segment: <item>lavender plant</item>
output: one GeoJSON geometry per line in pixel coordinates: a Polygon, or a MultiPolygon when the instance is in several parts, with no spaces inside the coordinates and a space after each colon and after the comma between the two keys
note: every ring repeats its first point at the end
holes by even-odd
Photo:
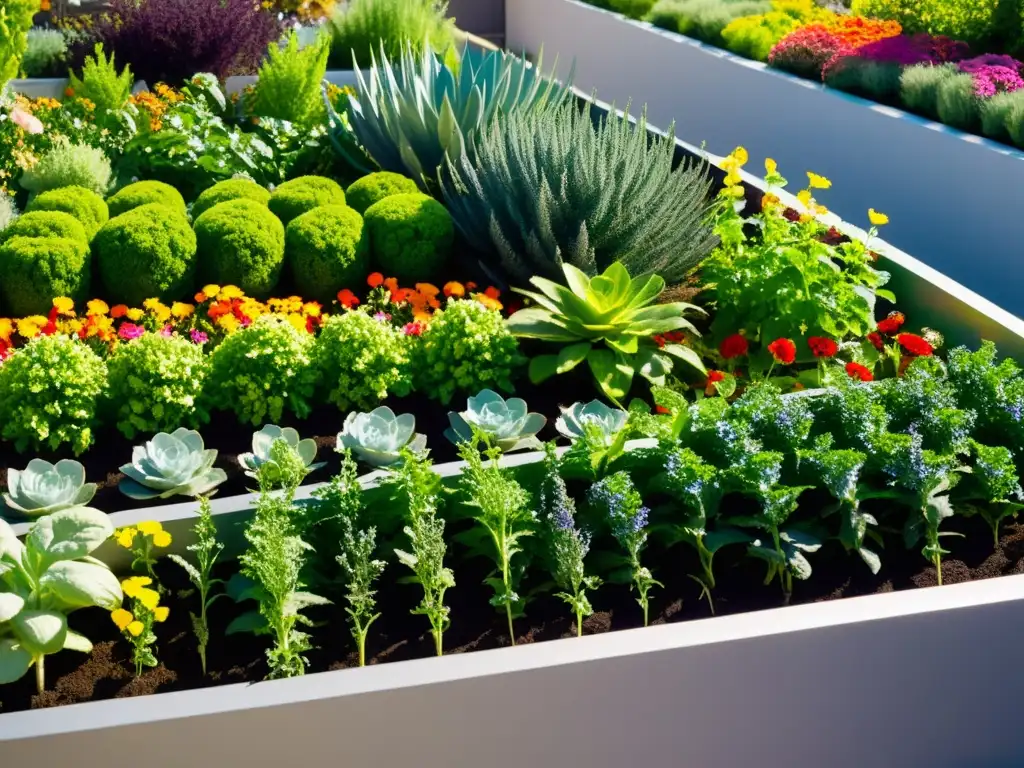
{"type": "Polygon", "coordinates": [[[494,562],[496,569],[485,581],[495,592],[490,604],[505,608],[511,644],[515,645],[513,622],[514,615],[521,615],[526,599],[518,593],[518,586],[526,568],[526,557],[522,547],[522,540],[533,535],[537,516],[531,505],[528,493],[498,465],[501,449],[491,444],[487,434],[473,427],[473,439],[459,444],[459,455],[467,463],[462,475],[461,486],[467,497],[466,504],[472,511],[472,517],[489,533],[493,549],[488,547],[484,551],[494,562]],[[483,459],[478,448],[479,443],[483,444],[487,462],[483,459]]]}
{"type": "Polygon", "coordinates": [[[649,592],[653,586],[663,586],[641,562],[641,555],[648,538],[647,526],[650,509],[643,505],[643,499],[627,473],[619,471],[593,484],[588,493],[588,501],[606,517],[611,527],[612,534],[626,552],[634,586],[638,593],[638,602],[643,610],[645,628],[649,622],[649,592]]]}
{"type": "Polygon", "coordinates": [[[590,533],[578,527],[575,520],[575,503],[568,493],[565,482],[560,476],[554,443],[545,443],[544,477],[539,491],[539,506],[544,528],[551,575],[560,591],[556,595],[570,606],[576,617],[577,636],[582,636],[582,623],[584,618],[594,612],[586,592],[596,590],[602,582],[596,575],[586,575],[584,561],[590,549],[591,539],[590,533]]]}

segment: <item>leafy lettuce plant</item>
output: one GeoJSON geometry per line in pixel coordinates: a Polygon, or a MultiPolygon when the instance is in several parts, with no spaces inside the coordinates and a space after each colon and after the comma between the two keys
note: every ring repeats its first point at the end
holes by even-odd
{"type": "Polygon", "coordinates": [[[133,447],[132,462],[121,466],[121,472],[126,475],[119,484],[120,491],[131,498],[140,500],[163,499],[176,495],[197,496],[210,494],[216,486],[228,479],[225,470],[213,467],[218,452],[213,449],[205,449],[200,433],[180,427],[171,434],[161,432],[143,445],[133,447]]]}
{"type": "Polygon", "coordinates": [[[511,398],[506,401],[501,395],[489,389],[485,389],[475,396],[468,397],[466,410],[460,413],[448,412],[450,427],[444,431],[445,437],[456,444],[474,440],[474,431],[486,436],[490,444],[505,453],[528,448],[538,448],[542,445],[535,435],[546,425],[547,418],[537,413],[529,413],[527,403],[519,398],[511,398]]]}
{"type": "Polygon", "coordinates": [[[385,467],[400,462],[404,452],[422,456],[426,449],[426,435],[415,432],[415,417],[410,414],[396,415],[388,406],[382,406],[369,413],[352,412],[346,417],[342,431],[337,434],[337,451],[348,450],[373,467],[385,467]]]}
{"type": "Polygon", "coordinates": [[[22,544],[7,523],[0,519],[0,684],[10,683],[22,678],[33,665],[36,670],[37,691],[41,694],[45,688],[45,657],[66,649],[89,653],[93,646],[88,639],[68,627],[67,615],[76,609],[96,606],[111,610],[119,608],[123,598],[121,586],[107,566],[90,556],[114,531],[108,515],[88,507],[74,507],[42,517],[35,523],[22,544]]]}
{"type": "Polygon", "coordinates": [[[26,516],[37,517],[70,508],[87,505],[97,490],[96,483],[85,483],[85,470],[82,464],[73,460],[63,459],[54,464],[38,458],[31,460],[24,470],[9,469],[7,475],[7,492],[3,494],[3,499],[9,509],[26,516]]]}

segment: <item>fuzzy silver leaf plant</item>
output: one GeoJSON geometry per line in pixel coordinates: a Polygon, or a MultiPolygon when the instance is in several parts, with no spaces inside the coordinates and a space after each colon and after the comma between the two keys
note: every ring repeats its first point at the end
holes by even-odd
{"type": "Polygon", "coordinates": [[[458,229],[481,255],[482,266],[492,274],[503,272],[521,283],[536,275],[563,281],[562,264],[571,264],[592,277],[619,260],[633,276],[660,274],[670,285],[678,283],[713,251],[718,239],[713,235],[711,182],[703,166],[685,162],[674,168],[675,149],[674,134],[650,140],[644,114],[635,123],[613,111],[595,122],[589,109],[570,102],[556,109],[513,112],[488,126],[475,142],[473,154],[451,155],[439,177],[445,201],[458,229]]]}
{"type": "Polygon", "coordinates": [[[487,436],[493,445],[504,453],[530,448],[540,448],[542,444],[535,435],[547,424],[547,418],[538,413],[530,413],[526,402],[519,398],[504,399],[501,395],[489,389],[485,389],[475,396],[469,397],[466,410],[459,413],[448,412],[450,426],[444,434],[452,443],[474,442],[474,430],[487,436]]]}
{"type": "Polygon", "coordinates": [[[397,463],[401,458],[401,452],[404,447],[416,455],[424,454],[426,443],[426,435],[415,433],[415,417],[410,414],[396,415],[389,407],[381,406],[368,413],[352,412],[346,418],[342,430],[337,436],[337,450],[349,449],[360,459],[374,467],[384,467],[397,463]]]}
{"type": "Polygon", "coordinates": [[[269,424],[253,434],[252,451],[238,455],[238,461],[248,477],[256,479],[261,466],[271,460],[271,449],[275,440],[284,440],[295,452],[306,468],[307,474],[324,466],[323,462],[313,463],[317,453],[317,443],[311,438],[301,439],[297,430],[290,428],[282,428],[273,424],[269,424]]]}
{"type": "Polygon", "coordinates": [[[211,494],[217,486],[227,480],[225,470],[213,467],[218,452],[214,449],[205,449],[201,435],[196,431],[180,428],[173,433],[159,433],[143,445],[134,447],[132,461],[119,469],[127,476],[121,480],[119,487],[122,493],[136,500],[164,499],[175,495],[198,496],[211,494]]]}
{"type": "Polygon", "coordinates": [[[23,544],[6,522],[0,519],[0,685],[18,681],[34,666],[38,691],[42,693],[45,687],[45,658],[66,649],[87,653],[93,649],[88,638],[68,628],[67,614],[77,609],[96,606],[112,611],[120,607],[123,599],[120,583],[107,566],[89,555],[113,534],[113,526],[106,514],[88,507],[76,507],[49,514],[34,523],[23,544]]]}
{"type": "Polygon", "coordinates": [[[348,126],[325,97],[329,115],[329,127],[336,150],[355,167],[363,166],[359,153],[353,151],[352,135],[383,170],[401,173],[415,179],[424,189],[434,182],[446,155],[455,159],[465,152],[472,154],[477,136],[495,121],[496,116],[541,110],[565,102],[572,90],[542,74],[541,59],[535,66],[507,52],[495,51],[480,55],[465,48],[458,66],[452,66],[426,44],[419,56],[409,44],[396,62],[390,61],[382,48],[379,61],[374,57],[370,69],[365,72],[355,63],[357,86],[346,113],[348,126]]]}
{"type": "Polygon", "coordinates": [[[85,471],[82,464],[73,460],[61,460],[54,464],[38,458],[31,460],[24,470],[9,469],[8,473],[8,492],[2,496],[8,508],[24,516],[37,517],[73,507],[86,505],[91,501],[97,489],[96,483],[85,483],[85,471]]]}

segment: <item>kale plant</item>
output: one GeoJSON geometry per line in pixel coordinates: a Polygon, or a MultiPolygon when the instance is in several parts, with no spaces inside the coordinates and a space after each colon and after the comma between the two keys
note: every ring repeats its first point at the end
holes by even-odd
{"type": "Polygon", "coordinates": [[[998,546],[1000,523],[1007,517],[1016,515],[1024,506],[1024,499],[1013,454],[1009,449],[1001,446],[987,446],[972,440],[971,449],[973,460],[970,473],[965,476],[965,480],[957,487],[955,495],[958,502],[967,502],[959,507],[964,515],[979,514],[992,529],[994,546],[998,546]]]}

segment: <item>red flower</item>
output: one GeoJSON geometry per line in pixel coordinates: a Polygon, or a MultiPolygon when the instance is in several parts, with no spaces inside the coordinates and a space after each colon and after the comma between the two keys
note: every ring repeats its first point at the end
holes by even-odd
{"type": "Polygon", "coordinates": [[[685,334],[681,331],[671,331],[663,335],[664,340],[668,343],[681,343],[685,342],[686,338],[685,334]]]}
{"type": "Polygon", "coordinates": [[[662,335],[655,335],[651,338],[659,348],[664,348],[666,341],[665,337],[662,335]]]}
{"type": "Polygon", "coordinates": [[[501,294],[500,290],[493,286],[488,286],[485,290],[484,295],[492,299],[496,299],[500,298],[501,294]]]}
{"type": "Polygon", "coordinates": [[[915,334],[907,333],[902,333],[897,336],[897,341],[906,352],[916,356],[930,356],[933,352],[933,348],[931,344],[923,338],[915,334]]]}
{"type": "Polygon", "coordinates": [[[421,336],[423,332],[424,328],[422,324],[418,322],[411,322],[403,326],[403,333],[407,336],[421,336]]]}
{"type": "Polygon", "coordinates": [[[783,212],[784,218],[791,222],[798,222],[800,219],[800,213],[791,207],[787,207],[783,212]]]}
{"type": "Polygon", "coordinates": [[[879,333],[875,332],[871,332],[867,334],[867,338],[876,349],[880,351],[884,349],[884,342],[879,333]]]}
{"type": "Polygon", "coordinates": [[[736,358],[747,354],[748,350],[748,342],[741,334],[733,334],[724,339],[720,344],[719,351],[723,358],[727,360],[736,358]]]}
{"type": "Polygon", "coordinates": [[[834,340],[826,337],[809,337],[808,344],[814,356],[818,358],[831,358],[838,352],[838,346],[834,340]]]}
{"type": "Polygon", "coordinates": [[[671,415],[671,410],[663,406],[655,405],[654,409],[656,414],[663,415],[671,415]]]}
{"type": "Polygon", "coordinates": [[[708,373],[707,380],[705,386],[705,395],[710,396],[716,392],[714,384],[724,381],[725,377],[724,372],[713,370],[708,373]]]}
{"type": "Polygon", "coordinates": [[[349,289],[345,288],[338,292],[337,297],[339,303],[346,308],[352,308],[359,305],[360,301],[358,297],[349,289]]]}
{"type": "Polygon", "coordinates": [[[794,342],[787,338],[779,338],[768,345],[767,349],[772,355],[776,362],[786,365],[793,364],[796,354],[796,348],[794,342]]]}
{"type": "Polygon", "coordinates": [[[863,365],[856,362],[850,362],[845,366],[845,370],[848,376],[853,379],[857,379],[863,382],[868,382],[873,380],[873,375],[870,369],[863,365]]]}
{"type": "Polygon", "coordinates": [[[378,287],[384,283],[384,276],[379,272],[374,272],[369,275],[367,279],[367,284],[372,288],[378,287]]]}
{"type": "Polygon", "coordinates": [[[905,323],[905,316],[899,312],[891,312],[887,318],[879,322],[876,329],[881,333],[888,334],[893,334],[905,323]]]}

